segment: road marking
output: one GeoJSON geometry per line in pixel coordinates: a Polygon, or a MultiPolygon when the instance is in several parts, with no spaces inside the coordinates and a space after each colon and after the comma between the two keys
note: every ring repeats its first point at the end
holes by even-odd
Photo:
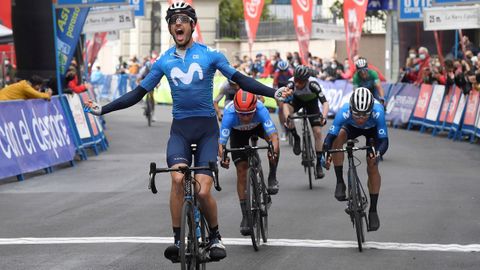
{"type": "MultiPolygon", "coordinates": [[[[113,243],[136,243],[169,244],[173,241],[171,237],[77,237],[75,238],[0,238],[0,245],[29,245],[52,244],[90,244],[113,243]]],[[[452,252],[480,252],[480,244],[469,244],[465,245],[455,244],[432,244],[410,243],[380,242],[370,242],[368,241],[364,243],[363,247],[367,249],[395,250],[410,251],[429,251],[452,252]]],[[[278,247],[299,247],[322,248],[357,248],[357,242],[353,241],[319,240],[297,239],[270,239],[263,245],[278,247]]],[[[224,245],[234,245],[247,246],[251,245],[251,240],[244,238],[222,238],[224,245]]]]}

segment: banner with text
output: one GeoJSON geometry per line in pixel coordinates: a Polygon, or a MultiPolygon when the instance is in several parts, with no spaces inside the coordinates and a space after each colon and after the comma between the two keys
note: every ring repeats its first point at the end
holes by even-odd
{"type": "Polygon", "coordinates": [[[350,70],[353,74],[355,67],[353,60],[354,56],[358,54],[362,29],[366,13],[367,5],[368,4],[367,0],[345,0],[343,5],[344,23],[345,30],[346,36],[346,43],[347,57],[349,61],[350,65],[350,70]]]}
{"type": "Polygon", "coordinates": [[[388,102],[386,114],[386,121],[390,122],[395,126],[399,126],[407,124],[411,116],[417,100],[419,92],[419,87],[415,85],[411,84],[406,84],[402,89],[395,94],[392,94],[388,102]]]}
{"type": "Polygon", "coordinates": [[[308,64],[309,43],[310,41],[312,26],[312,22],[313,0],[291,0],[293,10],[294,18],[294,24],[296,32],[299,45],[299,50],[303,65],[304,64],[308,64]]]}
{"type": "Polygon", "coordinates": [[[73,160],[75,153],[75,147],[72,135],[67,123],[67,119],[64,113],[58,97],[53,97],[49,103],[39,99],[34,100],[2,102],[0,108],[0,179],[25,173],[30,172],[73,160]]]}
{"type": "Polygon", "coordinates": [[[249,49],[251,54],[252,47],[256,36],[258,26],[263,9],[264,4],[264,0],[243,0],[245,26],[248,37],[249,43],[249,49]]]}
{"type": "Polygon", "coordinates": [[[56,9],[57,31],[56,35],[57,41],[57,54],[60,72],[60,76],[64,76],[68,70],[78,41],[83,27],[89,11],[89,7],[78,8],[80,7],[74,7],[72,8],[62,8],[56,9]]]}

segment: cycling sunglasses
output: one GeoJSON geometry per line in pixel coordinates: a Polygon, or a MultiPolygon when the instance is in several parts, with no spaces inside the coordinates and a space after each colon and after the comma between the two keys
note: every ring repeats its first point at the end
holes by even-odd
{"type": "Polygon", "coordinates": [[[255,113],[255,109],[254,111],[246,112],[242,112],[236,111],[239,116],[243,117],[247,117],[253,115],[255,113]]]}
{"type": "Polygon", "coordinates": [[[169,25],[180,24],[193,22],[193,21],[189,16],[182,14],[177,14],[172,16],[169,21],[169,25]]]}
{"type": "Polygon", "coordinates": [[[362,119],[369,118],[371,114],[372,113],[362,113],[352,112],[352,114],[353,118],[362,119]]]}

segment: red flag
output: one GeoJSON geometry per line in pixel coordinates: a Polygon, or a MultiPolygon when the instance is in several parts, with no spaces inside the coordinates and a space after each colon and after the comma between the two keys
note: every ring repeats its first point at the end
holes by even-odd
{"type": "Polygon", "coordinates": [[[92,66],[96,59],[101,48],[106,44],[107,40],[106,35],[107,37],[107,32],[102,32],[100,33],[95,33],[93,40],[93,41],[88,40],[87,44],[88,60],[89,72],[91,72],[92,66]]]}
{"type": "Polygon", "coordinates": [[[366,13],[368,2],[367,0],[345,0],[343,8],[344,20],[344,24],[346,36],[346,44],[347,54],[350,64],[350,68],[353,73],[355,68],[353,61],[353,57],[358,54],[360,37],[361,37],[362,29],[366,13]]]}
{"type": "Polygon", "coordinates": [[[255,40],[259,22],[263,9],[264,4],[264,0],[243,0],[244,14],[245,22],[245,26],[247,33],[249,41],[250,52],[251,52],[254,40],[255,40]]]}
{"type": "Polygon", "coordinates": [[[302,64],[308,64],[309,44],[312,26],[312,12],[313,0],[291,0],[292,5],[294,14],[294,23],[297,35],[299,46],[300,55],[302,58],[302,64]]]}
{"type": "MultiPolygon", "coordinates": [[[[203,43],[203,38],[201,34],[199,23],[197,21],[196,27],[195,25],[195,30],[192,36],[193,36],[194,41],[198,42],[203,43]]],[[[186,2],[192,6],[193,8],[193,0],[169,0],[169,5],[176,2],[186,2]]]]}

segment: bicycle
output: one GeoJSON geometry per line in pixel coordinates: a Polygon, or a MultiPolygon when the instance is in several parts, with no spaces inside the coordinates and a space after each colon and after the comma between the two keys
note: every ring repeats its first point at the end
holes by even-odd
{"type": "Polygon", "coordinates": [[[304,110],[300,113],[297,113],[293,116],[289,114],[288,118],[291,122],[295,119],[302,119],[302,145],[301,150],[302,156],[302,160],[301,164],[304,166],[304,170],[307,174],[308,171],[309,183],[309,189],[313,189],[312,180],[312,171],[315,178],[317,177],[314,162],[316,158],[315,150],[312,143],[310,129],[307,119],[310,117],[318,117],[316,116],[324,117],[320,114],[307,114],[304,110]]]}
{"type": "Polygon", "coordinates": [[[155,104],[154,97],[154,91],[150,91],[152,92],[147,93],[145,102],[146,102],[144,109],[144,115],[146,116],[148,125],[150,128],[152,121],[153,113],[155,104]]]}
{"type": "MultiPolygon", "coordinates": [[[[150,163],[150,171],[149,188],[154,194],[158,193],[154,182],[156,173],[179,172],[184,175],[184,202],[182,208],[180,240],[180,262],[182,270],[191,269],[202,270],[206,269],[206,263],[210,262],[208,251],[209,244],[207,235],[209,234],[208,224],[204,216],[200,210],[196,195],[201,188],[200,184],[192,177],[192,173],[199,170],[209,170],[213,172],[214,176],[214,186],[217,191],[221,191],[218,178],[218,167],[216,161],[211,161],[208,166],[193,167],[183,166],[176,168],[157,168],[154,162],[150,163]]],[[[196,145],[192,145],[192,152],[195,151],[196,145]]]]}
{"type": "Polygon", "coordinates": [[[269,142],[269,146],[256,146],[256,140],[252,139],[253,146],[248,145],[244,147],[238,148],[224,149],[222,159],[226,161],[228,152],[245,152],[248,158],[248,165],[246,189],[246,202],[248,226],[250,227],[250,234],[254,250],[258,251],[260,243],[260,235],[264,243],[266,243],[268,239],[268,210],[271,205],[271,198],[267,191],[267,186],[265,182],[261,165],[261,160],[257,151],[261,149],[266,149],[271,153],[273,153],[273,145],[269,142]]]}
{"type": "Polygon", "coordinates": [[[348,171],[348,192],[347,209],[345,210],[349,215],[356,232],[359,252],[362,252],[362,245],[365,241],[364,229],[362,219],[364,217],[366,228],[369,228],[368,224],[369,224],[368,218],[365,211],[368,205],[368,200],[365,192],[357,173],[356,168],[359,164],[355,165],[353,152],[361,150],[371,150],[375,151],[372,146],[355,147],[355,143],[358,143],[358,140],[348,140],[346,148],[340,149],[331,149],[326,152],[329,154],[343,152],[341,153],[347,152],[349,168],[348,171]]]}

